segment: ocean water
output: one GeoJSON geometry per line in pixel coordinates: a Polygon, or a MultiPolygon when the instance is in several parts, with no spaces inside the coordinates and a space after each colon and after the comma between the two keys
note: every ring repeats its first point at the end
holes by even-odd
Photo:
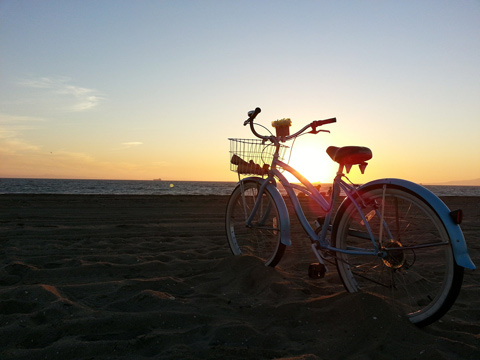
{"type": "Polygon", "coordinates": [[[185,181],[154,181],[120,180],[76,180],[54,179],[8,179],[4,178],[0,180],[0,194],[10,194],[14,193],[33,194],[68,194],[91,195],[109,194],[114,195],[229,195],[233,190],[236,184],[235,182],[207,182],[185,181]]]}
{"type": "MultiPolygon", "coordinates": [[[[91,195],[99,194],[130,195],[229,195],[235,187],[236,182],[159,181],[107,180],[76,180],[54,179],[20,179],[2,178],[0,181],[0,194],[68,194],[91,195]]],[[[438,196],[480,196],[480,186],[454,186],[426,185],[425,187],[438,196]]],[[[329,185],[325,184],[321,186],[327,189],[329,185]]]]}

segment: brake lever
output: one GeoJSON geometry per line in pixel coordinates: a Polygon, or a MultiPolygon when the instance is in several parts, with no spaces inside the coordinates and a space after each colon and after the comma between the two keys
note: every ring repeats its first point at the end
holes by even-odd
{"type": "Polygon", "coordinates": [[[314,134],[318,134],[319,132],[323,132],[330,133],[330,131],[328,130],[319,130],[313,129],[309,132],[308,133],[314,134]]]}

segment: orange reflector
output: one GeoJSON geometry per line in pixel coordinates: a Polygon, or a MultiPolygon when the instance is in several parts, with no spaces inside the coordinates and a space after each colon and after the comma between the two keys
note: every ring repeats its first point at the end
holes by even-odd
{"type": "Polygon", "coordinates": [[[463,212],[461,209],[457,209],[457,210],[452,211],[451,210],[450,215],[455,223],[459,225],[462,223],[463,217],[463,212]]]}

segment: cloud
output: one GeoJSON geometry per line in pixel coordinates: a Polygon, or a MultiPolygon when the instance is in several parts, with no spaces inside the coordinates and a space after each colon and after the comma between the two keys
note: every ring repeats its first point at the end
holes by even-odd
{"type": "Polygon", "coordinates": [[[133,141],[135,142],[126,142],[122,143],[122,146],[126,148],[128,148],[136,146],[143,145],[143,142],[139,142],[133,141]]]}
{"type": "Polygon", "coordinates": [[[37,151],[41,148],[37,146],[30,143],[29,142],[19,138],[17,138],[8,133],[6,134],[0,131],[0,154],[6,155],[7,154],[16,154],[34,151],[37,151]]]}
{"type": "Polygon", "coordinates": [[[82,165],[82,166],[94,163],[97,160],[90,155],[85,153],[77,152],[73,152],[64,150],[60,150],[55,152],[50,153],[55,161],[59,163],[70,164],[74,167],[77,165],[82,165]]]}
{"type": "Polygon", "coordinates": [[[34,89],[38,90],[43,89],[44,92],[42,101],[53,101],[56,103],[59,101],[68,103],[68,106],[63,106],[66,111],[77,112],[85,111],[96,107],[105,97],[99,92],[93,89],[72,85],[72,78],[58,76],[56,77],[44,77],[20,80],[17,84],[25,88],[34,89]]]}
{"type": "Polygon", "coordinates": [[[0,113],[0,153],[4,154],[7,153],[11,154],[19,152],[20,153],[39,150],[38,146],[34,145],[23,139],[21,134],[25,131],[35,130],[37,126],[33,126],[32,123],[46,121],[42,118],[23,116],[9,115],[0,113]]]}
{"type": "Polygon", "coordinates": [[[59,84],[63,84],[69,82],[71,79],[67,77],[61,77],[44,77],[28,79],[24,79],[18,82],[19,85],[24,87],[31,88],[37,88],[52,89],[56,88],[60,86],[59,84]]]}
{"type": "Polygon", "coordinates": [[[100,101],[104,99],[104,98],[95,93],[95,90],[74,86],[69,85],[62,89],[60,93],[73,96],[77,101],[71,108],[74,112],[88,110],[98,105],[100,101]]]}

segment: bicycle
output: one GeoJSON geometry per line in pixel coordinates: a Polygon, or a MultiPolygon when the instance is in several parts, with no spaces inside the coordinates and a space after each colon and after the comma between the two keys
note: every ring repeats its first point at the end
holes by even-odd
{"type": "Polygon", "coordinates": [[[263,136],[256,131],[254,122],[261,109],[248,112],[248,119],[244,122],[258,139],[242,139],[230,138],[230,169],[238,173],[239,181],[228,201],[225,223],[229,246],[234,255],[252,255],[262,259],[265,265],[274,267],[279,263],[287,246],[291,246],[289,213],[283,197],[277,188],[277,180],[283,186],[303,229],[311,241],[311,247],[318,262],[309,266],[308,275],[313,278],[322,278],[328,270],[326,262],[334,264],[347,292],[365,291],[384,298],[418,327],[425,326],[441,318],[451,307],[459,294],[463,278],[464,268],[474,270],[475,266],[470,258],[460,226],[463,214],[460,209],[452,211],[436,196],[424,187],[409,181],[390,178],[375,180],[360,186],[353,184],[346,175],[354,165],[358,165],[362,174],[373,154],[369,148],[356,146],[338,147],[330,146],[325,150],[331,159],[338,163],[338,170],[334,178],[330,199],[326,198],[301,174],[283,160],[287,147],[284,143],[307,133],[330,132],[319,128],[325,125],[335,123],[337,118],[314,121],[293,134],[263,136]],[[308,221],[295,191],[307,195],[326,212],[324,216],[316,220],[313,227],[308,221]],[[284,175],[285,171],[293,175],[300,184],[290,183],[284,175]],[[337,200],[342,201],[337,209],[334,205],[337,200]]]}

